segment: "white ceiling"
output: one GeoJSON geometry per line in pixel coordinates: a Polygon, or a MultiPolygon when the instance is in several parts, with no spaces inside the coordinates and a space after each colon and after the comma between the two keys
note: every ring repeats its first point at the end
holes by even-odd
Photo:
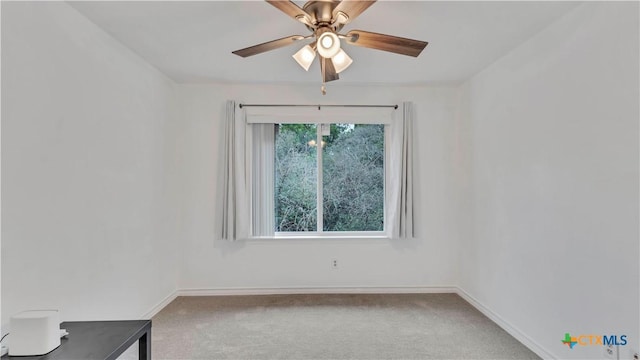
{"type": "MultiPolygon", "coordinates": [[[[259,1],[130,1],[86,1],[70,3],[73,7],[178,83],[227,82],[262,82],[317,83],[321,80],[317,59],[307,74],[291,56],[301,47],[301,43],[243,59],[231,51],[294,34],[306,35],[310,32],[304,26],[265,2],[259,1]]],[[[345,50],[354,60],[352,66],[340,74],[342,83],[458,84],[467,79],[487,66],[579,4],[578,2],[557,2],[547,1],[529,2],[379,1],[341,31],[345,33],[352,28],[423,40],[430,43],[419,57],[415,58],[374,50],[344,45],[345,50]]],[[[295,1],[302,7],[303,2],[295,1]]]]}

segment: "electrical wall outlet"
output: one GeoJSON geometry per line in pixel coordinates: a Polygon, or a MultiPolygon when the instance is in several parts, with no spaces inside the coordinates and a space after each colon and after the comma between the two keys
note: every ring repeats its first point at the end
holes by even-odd
{"type": "Polygon", "coordinates": [[[338,260],[336,259],[332,259],[331,262],[331,268],[335,270],[339,269],[338,268],[338,260]]]}
{"type": "Polygon", "coordinates": [[[603,348],[604,353],[604,357],[607,359],[618,359],[617,350],[617,346],[613,345],[605,345],[603,348]]]}

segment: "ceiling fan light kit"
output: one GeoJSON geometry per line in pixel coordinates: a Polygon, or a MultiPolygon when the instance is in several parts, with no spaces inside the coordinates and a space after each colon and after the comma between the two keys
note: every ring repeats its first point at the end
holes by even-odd
{"type": "Polygon", "coordinates": [[[351,22],[372,5],[376,1],[362,0],[310,0],[301,8],[290,0],[265,0],[270,4],[296,20],[304,24],[313,34],[308,36],[295,35],[233,51],[238,56],[247,57],[293,44],[300,40],[315,37],[315,43],[306,45],[292,56],[304,70],[308,71],[316,56],[316,51],[319,58],[322,78],[322,95],[326,94],[325,83],[339,79],[339,74],[351,65],[353,61],[341,47],[341,38],[347,44],[417,57],[426,46],[427,42],[388,35],[358,30],[353,30],[345,34],[338,33],[343,26],[351,22]]]}
{"type": "Polygon", "coordinates": [[[308,70],[316,56],[316,53],[310,45],[306,45],[297,52],[292,56],[305,71],[309,71],[308,70]]]}
{"type": "Polygon", "coordinates": [[[353,60],[349,57],[343,49],[340,49],[338,53],[333,57],[332,56],[332,61],[334,65],[335,69],[337,73],[340,73],[352,64],[353,60]]]}
{"type": "Polygon", "coordinates": [[[322,56],[326,58],[331,58],[335,56],[340,50],[340,40],[337,35],[326,28],[321,28],[327,30],[321,34],[317,38],[317,45],[318,53],[322,56]]]}

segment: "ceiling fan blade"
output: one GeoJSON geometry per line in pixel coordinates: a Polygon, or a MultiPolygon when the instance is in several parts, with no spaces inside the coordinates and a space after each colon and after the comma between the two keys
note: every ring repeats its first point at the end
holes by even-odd
{"type": "Polygon", "coordinates": [[[373,0],[342,0],[336,7],[333,12],[333,19],[336,19],[337,12],[342,12],[346,14],[349,18],[342,24],[346,24],[352,21],[356,18],[363,12],[376,2],[373,0]]]}
{"type": "Polygon", "coordinates": [[[358,30],[351,30],[346,35],[346,42],[352,45],[381,50],[409,56],[417,57],[427,45],[428,42],[393,36],[358,30]]]}
{"type": "Polygon", "coordinates": [[[287,0],[264,0],[268,3],[277,8],[291,17],[301,22],[306,23],[310,18],[309,14],[307,13],[297,5],[291,1],[287,0]]]}
{"type": "Polygon", "coordinates": [[[335,69],[334,65],[331,59],[320,56],[320,61],[322,77],[323,77],[323,82],[328,82],[332,81],[340,79],[339,78],[339,76],[335,69]]]}
{"type": "Polygon", "coordinates": [[[242,57],[247,57],[251,56],[272,50],[290,45],[297,41],[305,38],[304,36],[296,35],[287,37],[267,42],[249,47],[242,49],[234,51],[232,53],[242,57]]]}

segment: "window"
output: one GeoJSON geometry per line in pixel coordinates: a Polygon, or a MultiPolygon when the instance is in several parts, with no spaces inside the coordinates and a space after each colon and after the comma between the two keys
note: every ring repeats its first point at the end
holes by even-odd
{"type": "Polygon", "coordinates": [[[413,238],[415,234],[413,216],[413,155],[412,147],[413,107],[411,102],[403,102],[401,110],[391,106],[345,105],[248,105],[237,113],[235,101],[227,101],[222,158],[220,213],[221,227],[220,238],[230,240],[293,235],[306,237],[323,236],[342,236],[383,237],[389,239],[413,238]]]}
{"type": "Polygon", "coordinates": [[[383,124],[355,124],[341,123],[305,124],[287,123],[274,125],[275,138],[274,165],[274,231],[278,233],[301,232],[313,232],[317,234],[345,232],[384,232],[385,166],[385,133],[383,124]]]}

